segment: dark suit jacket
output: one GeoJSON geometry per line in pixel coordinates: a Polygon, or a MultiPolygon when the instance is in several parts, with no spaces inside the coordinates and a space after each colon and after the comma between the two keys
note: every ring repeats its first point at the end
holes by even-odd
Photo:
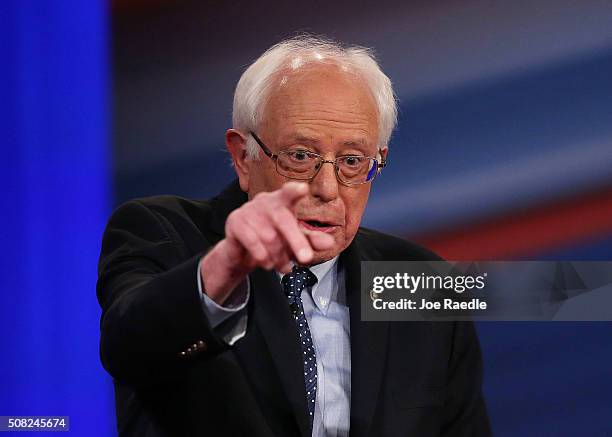
{"type": "MultiPolygon", "coordinates": [[[[308,424],[300,350],[296,327],[275,272],[258,269],[251,274],[251,299],[248,306],[247,335],[229,348],[211,328],[204,313],[197,287],[197,266],[201,256],[224,236],[225,217],[248,199],[235,182],[213,201],[194,201],[166,195],[127,202],[112,215],[103,238],[97,293],[103,311],[101,321],[101,361],[114,380],[119,435],[127,436],[307,436],[308,424]],[[199,342],[202,346],[182,355],[188,347],[199,342]]],[[[360,260],[421,260],[438,259],[434,254],[398,238],[361,228],[350,246],[340,256],[346,272],[347,299],[350,313],[351,385],[350,436],[483,436],[491,434],[481,390],[481,353],[472,323],[428,322],[361,322],[360,317],[360,260]]]]}

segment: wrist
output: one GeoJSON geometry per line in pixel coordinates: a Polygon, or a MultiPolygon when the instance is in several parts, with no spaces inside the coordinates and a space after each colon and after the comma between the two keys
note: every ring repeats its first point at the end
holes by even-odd
{"type": "Polygon", "coordinates": [[[249,270],[241,269],[236,269],[226,258],[223,246],[226,242],[223,240],[209,252],[201,258],[199,268],[200,276],[203,286],[202,292],[204,293],[217,304],[222,305],[231,297],[232,293],[245,278],[249,270]]]}

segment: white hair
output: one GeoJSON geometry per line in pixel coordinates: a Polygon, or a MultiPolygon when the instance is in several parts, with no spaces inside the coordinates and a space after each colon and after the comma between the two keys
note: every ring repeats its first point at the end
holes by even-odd
{"type": "MultiPolygon", "coordinates": [[[[346,47],[340,44],[321,37],[309,35],[301,35],[283,41],[271,47],[246,69],[236,87],[233,103],[233,115],[232,120],[234,129],[246,133],[256,131],[272,88],[279,72],[286,69],[296,70],[306,65],[317,63],[336,64],[344,70],[358,75],[363,79],[373,96],[378,110],[379,148],[386,147],[397,122],[397,104],[390,79],[383,73],[370,49],[358,46],[346,47]]],[[[247,138],[247,156],[251,159],[256,159],[259,155],[259,148],[250,134],[247,138]]]]}

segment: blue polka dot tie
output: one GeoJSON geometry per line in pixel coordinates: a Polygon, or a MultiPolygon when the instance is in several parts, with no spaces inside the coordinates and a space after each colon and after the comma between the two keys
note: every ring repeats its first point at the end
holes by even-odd
{"type": "Polygon", "coordinates": [[[301,343],[306,393],[310,424],[311,430],[314,416],[317,382],[317,371],[315,351],[309,327],[305,315],[301,297],[301,293],[304,288],[313,286],[317,281],[316,277],[308,268],[294,266],[291,273],[284,275],[282,279],[283,288],[288,298],[289,306],[292,312],[296,322],[301,343]]]}

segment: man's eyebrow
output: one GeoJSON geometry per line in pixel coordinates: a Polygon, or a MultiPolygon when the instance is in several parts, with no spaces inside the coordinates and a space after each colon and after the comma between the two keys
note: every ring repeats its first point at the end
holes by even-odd
{"type": "MultiPolygon", "coordinates": [[[[320,140],[314,137],[305,135],[297,134],[299,135],[295,135],[290,138],[294,141],[313,144],[321,142],[320,140]]],[[[347,147],[362,146],[366,146],[367,144],[366,140],[362,138],[344,141],[340,145],[347,147]]]]}
{"type": "MultiPolygon", "coordinates": [[[[286,143],[290,142],[293,144],[300,144],[311,147],[316,148],[321,144],[321,140],[313,136],[301,134],[297,134],[289,136],[286,143]]],[[[353,149],[357,150],[367,156],[370,152],[367,141],[363,138],[356,138],[358,139],[347,140],[340,143],[340,147],[343,149],[353,149]]],[[[346,151],[340,150],[339,153],[344,154],[348,153],[346,151]]]]}
{"type": "Polygon", "coordinates": [[[351,140],[345,141],[341,144],[344,146],[350,147],[359,146],[364,146],[366,145],[366,141],[363,139],[358,139],[356,140],[351,140]]]}
{"type": "Polygon", "coordinates": [[[299,134],[291,137],[292,140],[297,142],[304,143],[315,144],[320,142],[317,138],[309,136],[299,134]]]}

